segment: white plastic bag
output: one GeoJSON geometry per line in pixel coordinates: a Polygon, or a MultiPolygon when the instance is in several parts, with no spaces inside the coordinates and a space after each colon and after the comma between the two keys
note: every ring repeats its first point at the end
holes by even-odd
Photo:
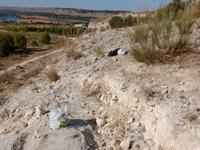
{"type": "Polygon", "coordinates": [[[120,49],[117,51],[118,55],[126,55],[127,53],[127,51],[125,50],[120,49]]]}
{"type": "Polygon", "coordinates": [[[58,109],[52,109],[50,112],[50,128],[55,129],[59,129],[59,128],[67,126],[69,123],[68,119],[67,118],[67,105],[65,104],[64,103],[61,107],[61,109],[57,108],[58,109]]]}

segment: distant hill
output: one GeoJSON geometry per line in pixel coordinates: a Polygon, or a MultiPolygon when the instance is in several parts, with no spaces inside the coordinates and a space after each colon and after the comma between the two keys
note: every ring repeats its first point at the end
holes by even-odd
{"type": "Polygon", "coordinates": [[[37,8],[21,7],[0,7],[0,10],[1,12],[4,11],[10,12],[15,11],[26,12],[30,12],[51,13],[59,15],[69,15],[73,16],[90,17],[99,17],[103,16],[108,13],[111,14],[116,14],[122,12],[128,12],[126,11],[120,11],[104,10],[90,10],[82,9],[66,8],[37,8]]]}

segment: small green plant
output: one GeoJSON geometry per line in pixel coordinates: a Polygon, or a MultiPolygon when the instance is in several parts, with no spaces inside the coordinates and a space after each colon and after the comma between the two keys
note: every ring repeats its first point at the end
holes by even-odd
{"type": "Polygon", "coordinates": [[[31,46],[36,47],[38,46],[38,42],[35,40],[34,40],[31,42],[31,46]]]}
{"type": "Polygon", "coordinates": [[[105,54],[104,53],[103,48],[104,50],[103,46],[99,46],[93,50],[96,54],[101,55],[105,54]]]}
{"type": "Polygon", "coordinates": [[[49,32],[45,32],[42,34],[41,41],[43,44],[49,44],[51,40],[51,38],[49,34],[47,33],[49,32]]]}
{"type": "Polygon", "coordinates": [[[42,68],[37,68],[35,69],[34,69],[29,72],[24,74],[23,76],[25,79],[26,80],[27,80],[32,77],[34,77],[39,74],[42,70],[42,68]]]}
{"type": "Polygon", "coordinates": [[[60,77],[59,76],[56,69],[55,68],[52,68],[48,69],[46,73],[46,77],[49,83],[56,82],[58,80],[59,80],[60,77]]]}
{"type": "Polygon", "coordinates": [[[5,83],[12,83],[13,81],[12,82],[13,77],[9,74],[6,72],[1,75],[0,76],[0,86],[4,84],[5,83]]]}
{"type": "Polygon", "coordinates": [[[17,54],[11,54],[13,55],[9,55],[9,58],[16,60],[21,58],[21,55],[17,54]]]}
{"type": "Polygon", "coordinates": [[[48,45],[47,48],[48,49],[52,49],[52,45],[48,45]]]}

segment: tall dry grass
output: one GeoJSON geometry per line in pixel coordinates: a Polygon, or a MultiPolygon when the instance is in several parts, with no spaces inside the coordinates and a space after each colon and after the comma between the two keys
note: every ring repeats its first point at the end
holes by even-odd
{"type": "Polygon", "coordinates": [[[177,20],[175,22],[175,26],[174,23],[175,14],[173,13],[169,16],[165,13],[165,9],[159,9],[156,13],[152,18],[148,20],[148,23],[143,25],[137,26],[134,29],[134,33],[130,34],[131,44],[133,45],[131,49],[131,53],[132,57],[138,61],[143,62],[149,63],[154,61],[155,60],[161,60],[167,55],[176,53],[185,52],[191,49],[193,45],[191,44],[189,40],[190,36],[191,28],[194,22],[193,21],[189,14],[189,10],[187,9],[183,12],[180,11],[177,17],[177,13],[176,16],[177,20]]]}

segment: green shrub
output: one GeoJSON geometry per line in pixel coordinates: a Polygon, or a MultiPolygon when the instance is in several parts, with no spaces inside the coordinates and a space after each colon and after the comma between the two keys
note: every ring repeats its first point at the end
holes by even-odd
{"type": "Polygon", "coordinates": [[[174,0],[174,1],[168,4],[166,8],[166,12],[168,16],[170,16],[172,12],[174,14],[174,18],[173,18],[174,20],[177,16],[179,12],[180,11],[184,11],[186,7],[186,3],[181,1],[182,0],[174,0]]]}
{"type": "Polygon", "coordinates": [[[127,16],[124,20],[124,26],[133,26],[137,24],[137,18],[132,16],[133,15],[131,15],[127,16]]]}
{"type": "Polygon", "coordinates": [[[131,48],[131,52],[130,53],[134,59],[135,59],[140,62],[152,62],[155,57],[155,49],[153,43],[152,45],[148,44],[149,34],[149,27],[145,26],[136,26],[134,34],[135,39],[131,39],[139,43],[139,45],[138,46],[134,46],[131,48]]]}
{"type": "Polygon", "coordinates": [[[14,43],[12,35],[8,33],[1,33],[0,36],[0,56],[5,57],[10,55],[14,53],[14,43]]]}
{"type": "Polygon", "coordinates": [[[13,33],[12,37],[13,35],[14,45],[17,50],[18,49],[22,49],[26,48],[27,41],[25,36],[20,33],[14,32],[16,33],[13,33]]]}
{"type": "Polygon", "coordinates": [[[38,46],[38,42],[34,40],[34,41],[31,42],[31,44],[34,48],[36,46],[37,47],[38,46]]]}
{"type": "Polygon", "coordinates": [[[112,27],[110,28],[119,28],[123,26],[123,21],[122,17],[118,16],[116,16],[112,17],[109,21],[109,25],[112,27]]]}
{"type": "Polygon", "coordinates": [[[93,51],[99,55],[103,55],[104,54],[103,50],[103,46],[98,46],[98,47],[93,50],[93,51]]]}
{"type": "Polygon", "coordinates": [[[43,44],[49,44],[51,40],[51,38],[47,32],[45,32],[42,34],[41,41],[43,44]]]}

